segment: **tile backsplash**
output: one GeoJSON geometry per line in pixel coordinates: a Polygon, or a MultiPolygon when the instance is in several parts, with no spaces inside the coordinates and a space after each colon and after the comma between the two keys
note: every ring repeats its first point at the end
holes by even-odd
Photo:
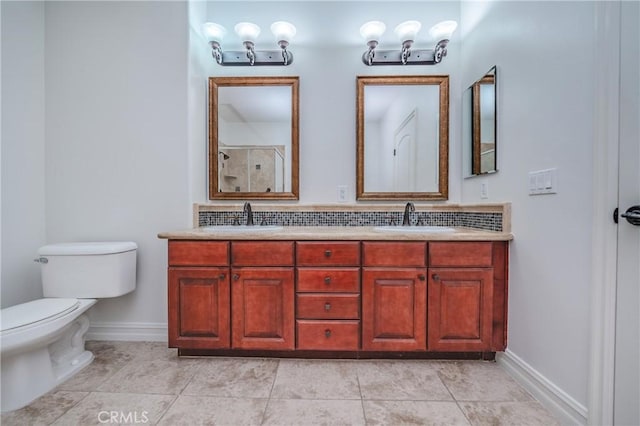
{"type": "MultiPolygon", "coordinates": [[[[321,211],[314,208],[281,209],[272,208],[267,211],[261,211],[258,204],[254,209],[253,215],[255,225],[264,224],[290,226],[377,226],[402,223],[403,211],[373,210],[351,210],[341,209],[333,211],[325,209],[321,211]]],[[[411,213],[410,217],[412,225],[466,227],[492,231],[505,231],[503,224],[504,216],[504,211],[464,211],[464,208],[454,210],[450,209],[421,211],[416,207],[416,211],[411,213]]],[[[228,225],[242,223],[246,220],[246,216],[239,208],[218,208],[212,211],[206,208],[200,208],[196,210],[198,226],[228,225]]]]}

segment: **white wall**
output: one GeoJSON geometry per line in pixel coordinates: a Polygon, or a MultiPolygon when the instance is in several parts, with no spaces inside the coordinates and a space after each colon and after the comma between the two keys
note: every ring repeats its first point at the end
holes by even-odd
{"type": "Polygon", "coordinates": [[[44,27],[44,2],[2,2],[1,26],[2,76],[2,124],[1,171],[2,247],[1,292],[0,299],[3,307],[25,302],[42,296],[39,266],[31,261],[36,257],[38,247],[45,243],[45,191],[44,160],[45,146],[44,123],[45,116],[44,103],[45,92],[44,63],[45,32],[44,27]]]}
{"type": "Polygon", "coordinates": [[[592,214],[591,179],[594,109],[594,66],[598,53],[591,49],[595,39],[595,3],[591,2],[463,2],[461,10],[463,26],[462,64],[463,86],[467,87],[496,63],[498,70],[498,174],[464,180],[462,187],[462,202],[480,202],[480,182],[487,182],[489,186],[489,201],[512,201],[512,225],[515,238],[511,245],[510,259],[508,351],[517,356],[556,386],[584,412],[587,401],[589,334],[589,308],[592,214]],[[553,167],[558,168],[558,193],[552,195],[528,196],[528,172],[553,167]]]}
{"type": "Polygon", "coordinates": [[[155,237],[162,230],[191,227],[191,211],[189,191],[188,50],[189,46],[188,7],[187,2],[46,2],[46,34],[45,52],[46,88],[46,224],[48,241],[131,240],[139,244],[137,291],[121,298],[100,301],[91,312],[94,323],[166,323],[166,242],[155,237]]]}

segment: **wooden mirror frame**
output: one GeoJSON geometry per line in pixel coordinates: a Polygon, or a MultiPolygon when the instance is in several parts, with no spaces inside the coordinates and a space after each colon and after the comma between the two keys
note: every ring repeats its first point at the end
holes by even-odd
{"type": "Polygon", "coordinates": [[[208,163],[209,183],[209,199],[263,199],[276,200],[280,199],[293,200],[299,199],[299,77],[209,77],[209,144],[208,163]],[[219,192],[218,147],[218,91],[220,87],[230,87],[264,86],[291,86],[291,192],[219,192]]]}
{"type": "Polygon", "coordinates": [[[471,86],[472,90],[472,176],[494,173],[497,172],[497,88],[496,84],[497,78],[497,67],[493,66],[485,75],[471,86]],[[481,136],[481,84],[492,84],[494,87],[494,118],[493,122],[494,146],[494,160],[493,169],[486,171],[482,171],[481,164],[482,145],[481,136]]]}
{"type": "Polygon", "coordinates": [[[428,76],[357,76],[357,161],[356,165],[357,185],[356,200],[448,200],[448,165],[449,131],[449,75],[430,75],[428,76]],[[365,136],[364,131],[365,124],[364,115],[364,93],[366,85],[439,85],[439,130],[438,187],[438,192],[367,192],[364,187],[365,136]]]}

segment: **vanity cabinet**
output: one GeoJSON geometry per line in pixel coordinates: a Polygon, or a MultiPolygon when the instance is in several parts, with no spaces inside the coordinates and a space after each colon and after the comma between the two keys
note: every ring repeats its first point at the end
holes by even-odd
{"type": "Polygon", "coordinates": [[[301,350],[342,351],[358,351],[360,344],[360,242],[327,242],[297,242],[296,247],[297,280],[296,309],[297,348],[301,350]]]}
{"type": "Polygon", "coordinates": [[[228,348],[241,349],[290,350],[294,348],[294,297],[293,242],[217,242],[169,241],[169,325],[169,346],[192,349],[207,349],[228,348]]]}
{"type": "Polygon", "coordinates": [[[373,353],[400,352],[416,354],[465,352],[488,353],[506,350],[508,241],[216,241],[170,240],[168,277],[169,303],[169,346],[181,348],[181,354],[219,353],[226,354],[243,351],[265,350],[285,356],[294,351],[319,355],[341,352],[350,356],[380,356],[373,353]]]}
{"type": "Polygon", "coordinates": [[[362,304],[363,316],[362,349],[369,351],[426,351],[426,306],[427,300],[426,271],[426,242],[363,242],[363,300],[362,304]]]}

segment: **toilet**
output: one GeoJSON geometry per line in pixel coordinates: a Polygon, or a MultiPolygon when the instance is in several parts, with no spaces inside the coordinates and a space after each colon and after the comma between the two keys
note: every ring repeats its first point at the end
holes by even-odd
{"type": "Polygon", "coordinates": [[[93,361],[93,353],[84,349],[85,335],[89,328],[89,320],[86,312],[101,298],[117,297],[133,291],[136,285],[136,257],[137,245],[132,242],[94,242],[90,243],[66,243],[47,245],[39,248],[37,261],[41,266],[43,292],[44,298],[2,309],[0,321],[1,411],[6,412],[23,407],[71,377],[93,361]]]}

